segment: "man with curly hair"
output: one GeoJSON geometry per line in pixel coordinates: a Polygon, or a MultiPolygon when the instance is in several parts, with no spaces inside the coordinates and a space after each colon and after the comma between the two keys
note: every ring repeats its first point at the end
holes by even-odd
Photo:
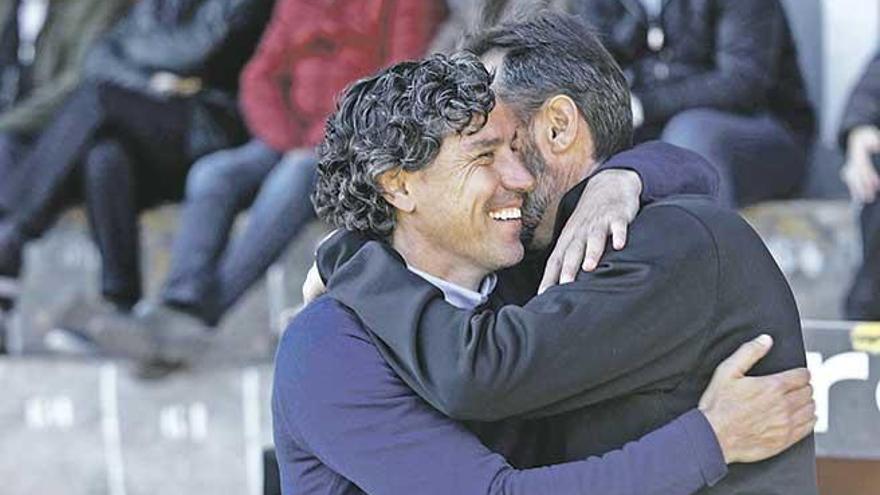
{"type": "MultiPolygon", "coordinates": [[[[557,452],[541,451],[549,431],[542,421],[512,419],[491,423],[457,422],[445,417],[420,398],[384,354],[384,349],[354,312],[332,297],[321,298],[304,309],[289,327],[278,349],[273,395],[273,420],[284,493],[520,493],[691,494],[715,479],[702,469],[709,463],[768,457],[790,444],[788,439],[770,448],[741,424],[753,427],[755,418],[775,424],[782,397],[757,396],[747,404],[738,404],[727,372],[712,383],[705,412],[693,411],[671,421],[633,443],[602,457],[586,457],[550,467],[531,467],[554,462],[557,452]],[[718,428],[718,440],[709,421],[716,425],[738,425],[734,429],[718,428]]],[[[519,159],[518,117],[490,90],[492,78],[477,58],[465,54],[398,64],[349,88],[331,119],[319,155],[319,182],[314,201],[320,214],[333,223],[368,235],[399,252],[409,271],[437,288],[450,304],[471,309],[485,302],[498,280],[492,272],[519,262],[525,253],[520,238],[522,206],[536,181],[519,159]]],[[[753,342],[733,356],[727,367],[746,370],[762,354],[760,342],[753,342]]],[[[384,287],[373,297],[394,320],[396,302],[409,305],[384,287]]],[[[772,377],[750,382],[767,392],[772,377]]]]}

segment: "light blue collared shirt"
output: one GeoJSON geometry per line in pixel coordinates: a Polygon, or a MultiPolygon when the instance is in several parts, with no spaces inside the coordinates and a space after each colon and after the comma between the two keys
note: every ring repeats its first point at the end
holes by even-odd
{"type": "Polygon", "coordinates": [[[420,270],[407,264],[407,268],[414,273],[420,276],[443,292],[445,301],[460,309],[473,309],[485,303],[497,284],[497,275],[493,273],[484,278],[481,284],[478,292],[460,286],[420,270]]]}

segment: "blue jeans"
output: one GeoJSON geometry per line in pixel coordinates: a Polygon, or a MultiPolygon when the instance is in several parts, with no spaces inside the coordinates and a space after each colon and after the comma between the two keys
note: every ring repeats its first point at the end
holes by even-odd
{"type": "Polygon", "coordinates": [[[283,156],[255,138],[241,147],[216,152],[198,160],[189,173],[180,226],[172,251],[172,267],[161,296],[164,303],[191,308],[209,324],[216,324],[227,310],[258,280],[315,214],[309,197],[314,187],[316,159],[313,152],[293,152],[283,156]],[[251,205],[246,225],[241,235],[230,241],[230,235],[237,214],[251,205]]]}
{"type": "Polygon", "coordinates": [[[661,140],[695,151],[705,157],[718,171],[721,179],[720,190],[720,201],[729,206],[743,206],[764,200],[788,198],[797,193],[806,175],[807,151],[808,144],[789,131],[782,123],[769,114],[743,115],[706,108],[698,108],[679,113],[667,122],[662,131],[661,140]]]}

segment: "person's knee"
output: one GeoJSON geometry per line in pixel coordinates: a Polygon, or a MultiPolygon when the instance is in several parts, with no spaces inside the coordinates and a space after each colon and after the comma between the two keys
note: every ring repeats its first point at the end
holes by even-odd
{"type": "Polygon", "coordinates": [[[198,160],[189,171],[186,181],[186,197],[199,197],[216,194],[225,194],[230,190],[235,179],[235,175],[230,166],[237,158],[231,150],[221,150],[208,155],[198,160]]]}
{"type": "Polygon", "coordinates": [[[97,142],[86,153],[84,163],[86,181],[91,184],[117,184],[127,179],[131,172],[131,164],[126,150],[123,144],[116,140],[110,139],[105,139],[97,142]]]}
{"type": "Polygon", "coordinates": [[[295,157],[288,155],[277,164],[264,182],[263,188],[269,195],[286,196],[309,196],[313,190],[317,173],[316,168],[317,164],[314,155],[304,155],[295,157]]]}

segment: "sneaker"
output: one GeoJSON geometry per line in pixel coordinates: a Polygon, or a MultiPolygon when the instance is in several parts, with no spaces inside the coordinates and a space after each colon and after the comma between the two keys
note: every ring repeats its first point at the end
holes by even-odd
{"type": "Polygon", "coordinates": [[[185,311],[163,304],[148,301],[144,301],[135,307],[134,316],[141,328],[154,337],[157,348],[154,361],[167,364],[185,365],[198,359],[213,340],[214,328],[206,324],[199,318],[185,311]]]}
{"type": "Polygon", "coordinates": [[[91,343],[98,353],[140,360],[150,358],[155,354],[156,342],[138,323],[131,313],[119,306],[102,299],[88,299],[80,295],[67,304],[57,319],[54,331],[67,333],[77,340],[91,343]]]}

